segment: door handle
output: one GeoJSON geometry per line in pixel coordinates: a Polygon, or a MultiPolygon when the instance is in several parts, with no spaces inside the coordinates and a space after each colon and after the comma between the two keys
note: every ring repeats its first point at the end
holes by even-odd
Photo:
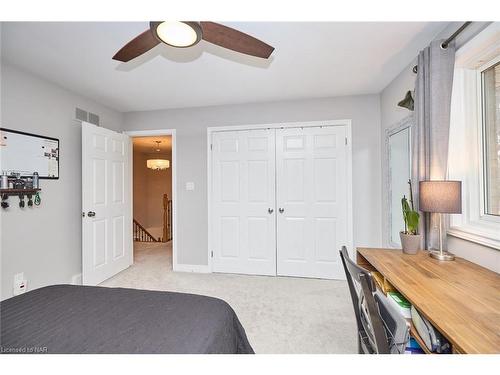
{"type": "Polygon", "coordinates": [[[279,208],[279,211],[281,214],[284,213],[284,208],[279,208]]]}
{"type": "Polygon", "coordinates": [[[96,213],[92,211],[89,211],[87,214],[88,217],[95,217],[96,213]]]}
{"type": "Polygon", "coordinates": [[[268,208],[268,213],[271,214],[274,212],[274,209],[270,208],[268,208]]]}

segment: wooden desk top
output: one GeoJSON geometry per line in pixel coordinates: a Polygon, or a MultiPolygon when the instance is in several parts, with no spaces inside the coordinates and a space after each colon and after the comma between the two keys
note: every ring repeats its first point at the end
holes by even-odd
{"type": "Polygon", "coordinates": [[[396,249],[384,249],[358,248],[358,264],[370,270],[377,270],[429,320],[453,345],[456,350],[463,353],[500,353],[500,275],[461,258],[449,262],[439,261],[429,257],[427,251],[420,251],[415,255],[407,255],[396,249]]]}

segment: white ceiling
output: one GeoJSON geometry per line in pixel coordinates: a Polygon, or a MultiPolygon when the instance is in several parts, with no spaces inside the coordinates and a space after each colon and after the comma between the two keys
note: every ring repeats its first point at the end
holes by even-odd
{"type": "Polygon", "coordinates": [[[162,44],[128,63],[120,63],[111,59],[117,50],[148,27],[148,22],[91,22],[57,23],[40,22],[36,23],[2,23],[2,56],[5,60],[119,111],[130,111],[297,99],[378,93],[413,60],[417,53],[445,27],[447,23],[414,22],[410,23],[343,23],[267,22],[223,23],[263,40],[276,48],[270,60],[264,60],[232,52],[203,41],[191,48],[179,50],[162,44]]]}

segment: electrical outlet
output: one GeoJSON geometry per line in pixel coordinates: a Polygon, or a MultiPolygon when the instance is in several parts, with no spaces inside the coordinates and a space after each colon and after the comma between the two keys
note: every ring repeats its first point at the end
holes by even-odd
{"type": "Polygon", "coordinates": [[[193,191],[195,190],[195,186],[194,182],[186,182],[186,190],[189,191],[193,191]]]}
{"type": "Polygon", "coordinates": [[[27,281],[24,277],[24,273],[19,273],[14,275],[13,291],[13,295],[16,296],[25,293],[27,289],[27,281]]]}

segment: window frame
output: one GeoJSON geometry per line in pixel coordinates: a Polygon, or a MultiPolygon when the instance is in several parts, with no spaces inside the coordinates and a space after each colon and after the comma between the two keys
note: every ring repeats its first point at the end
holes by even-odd
{"type": "Polygon", "coordinates": [[[485,166],[484,117],[482,101],[483,95],[482,72],[500,61],[500,24],[493,23],[457,51],[452,98],[448,173],[450,178],[462,180],[463,184],[462,194],[463,208],[461,215],[450,215],[449,235],[457,237],[496,249],[500,250],[500,216],[486,214],[485,205],[485,166]]]}
{"type": "Polygon", "coordinates": [[[500,223],[500,215],[492,215],[486,213],[487,209],[486,204],[487,200],[486,193],[486,183],[487,164],[485,160],[488,156],[486,152],[486,140],[485,129],[486,131],[485,114],[486,109],[484,105],[485,99],[484,81],[483,73],[488,69],[500,63],[500,53],[499,55],[478,68],[477,71],[478,109],[478,125],[480,125],[481,154],[480,163],[481,176],[480,181],[480,190],[481,198],[480,213],[484,220],[489,220],[500,223]]]}

